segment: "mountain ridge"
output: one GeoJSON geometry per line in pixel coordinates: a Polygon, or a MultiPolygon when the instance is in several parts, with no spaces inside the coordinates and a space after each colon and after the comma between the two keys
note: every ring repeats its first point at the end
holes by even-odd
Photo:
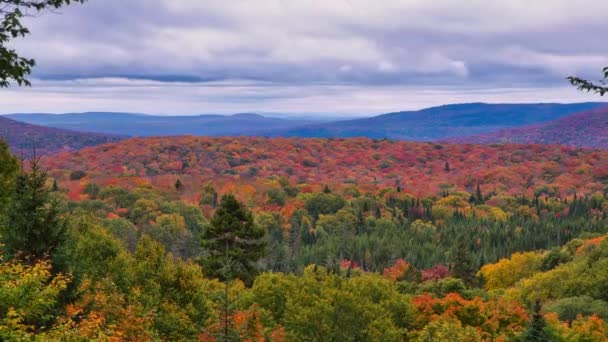
{"type": "Polygon", "coordinates": [[[446,142],[455,143],[494,144],[498,143],[509,144],[515,143],[520,144],[536,143],[549,144],[555,144],[578,147],[608,149],[608,107],[604,107],[589,111],[578,113],[555,120],[539,124],[519,128],[507,129],[485,134],[465,137],[446,139],[446,142]]]}
{"type": "Polygon", "coordinates": [[[116,142],[127,137],[125,136],[104,134],[98,133],[82,132],[35,125],[21,122],[0,116],[0,138],[6,140],[13,152],[19,154],[26,154],[22,157],[30,156],[35,149],[37,155],[44,155],[76,150],[101,144],[111,142],[116,142]]]}
{"type": "Polygon", "coordinates": [[[4,117],[34,124],[70,130],[134,136],[172,136],[183,135],[206,136],[254,136],[277,137],[333,138],[366,137],[413,141],[440,141],[495,132],[501,130],[540,124],[578,113],[600,108],[608,105],[602,102],[562,103],[496,104],[475,102],[471,103],[450,104],[426,108],[421,110],[393,112],[370,117],[324,121],[313,119],[289,119],[266,116],[251,112],[238,113],[231,115],[210,114],[166,116],[113,112],[95,112],[56,114],[9,114],[4,117]]]}

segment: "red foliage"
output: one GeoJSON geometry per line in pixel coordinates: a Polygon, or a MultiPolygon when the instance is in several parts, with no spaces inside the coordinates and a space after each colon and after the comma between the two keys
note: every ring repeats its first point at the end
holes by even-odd
{"type": "MultiPolygon", "coordinates": [[[[453,189],[474,192],[478,183],[485,192],[512,195],[531,194],[542,185],[554,189],[564,197],[575,191],[581,195],[603,190],[606,176],[608,152],[544,145],[505,145],[495,146],[417,143],[385,140],[379,141],[361,138],[345,139],[276,139],[245,137],[233,138],[187,137],[136,138],[43,159],[43,164],[56,174],[76,169],[86,171],[90,181],[127,187],[147,184],[166,190],[173,190],[177,178],[185,185],[181,195],[187,198],[201,189],[204,184],[213,184],[220,194],[246,189],[245,185],[252,186],[255,191],[248,190],[249,196],[263,196],[268,188],[268,179],[283,177],[293,185],[298,185],[300,192],[320,191],[326,183],[335,192],[354,185],[362,192],[378,190],[385,187],[395,188],[395,179],[399,180],[402,191],[420,197],[441,193],[441,184],[454,184],[453,189]],[[443,172],[446,160],[450,162],[450,172],[443,172]],[[319,161],[315,167],[306,161],[319,161]]],[[[256,197],[254,203],[264,203],[256,197]]]]}
{"type": "Polygon", "coordinates": [[[2,137],[7,141],[13,152],[19,154],[23,152],[26,157],[30,157],[35,147],[37,156],[51,154],[59,152],[77,150],[82,148],[120,140],[124,137],[114,135],[95,133],[87,133],[35,125],[25,123],[13,120],[0,116],[0,132],[11,132],[2,137]]]}
{"type": "Polygon", "coordinates": [[[580,113],[556,120],[536,125],[519,128],[507,129],[480,135],[450,139],[450,141],[456,142],[477,143],[542,143],[608,149],[608,129],[606,129],[606,122],[608,122],[608,108],[604,107],[594,110],[580,113]]]}
{"type": "Polygon", "coordinates": [[[355,261],[347,260],[349,259],[345,259],[340,262],[340,267],[342,270],[346,270],[350,268],[354,269],[358,269],[360,268],[359,264],[355,261]]]}
{"type": "Polygon", "coordinates": [[[450,276],[450,273],[448,267],[442,264],[437,264],[437,265],[429,269],[421,271],[421,277],[422,281],[435,281],[450,276]]]}

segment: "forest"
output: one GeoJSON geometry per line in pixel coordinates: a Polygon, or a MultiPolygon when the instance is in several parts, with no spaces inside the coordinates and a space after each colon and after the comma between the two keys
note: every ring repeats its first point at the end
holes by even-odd
{"type": "Polygon", "coordinates": [[[2,143],[0,179],[4,188],[0,237],[3,245],[0,269],[0,340],[86,340],[308,341],[606,341],[608,337],[608,170],[604,151],[537,145],[469,145],[414,143],[364,139],[291,139],[178,137],[134,139],[21,162],[2,143]]]}
{"type": "Polygon", "coordinates": [[[566,80],[579,90],[602,96],[608,93],[608,67],[603,68],[599,82],[589,78],[591,69],[606,62],[606,44],[598,33],[605,25],[605,9],[597,2],[554,1],[549,11],[541,2],[496,2],[324,1],[0,0],[0,88],[36,85],[36,89],[1,92],[2,112],[83,114],[17,114],[0,117],[0,341],[140,341],[265,342],[301,341],[608,342],[608,159],[605,102],[584,102],[561,89],[566,80]],[[578,103],[518,103],[514,102],[569,101],[578,103]],[[156,113],[148,116],[124,111],[156,113]],[[200,115],[201,111],[228,115],[200,115]]]}

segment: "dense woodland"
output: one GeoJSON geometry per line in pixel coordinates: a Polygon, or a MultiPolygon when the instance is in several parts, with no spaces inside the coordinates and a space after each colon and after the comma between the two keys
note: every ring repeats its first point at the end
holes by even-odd
{"type": "Polygon", "coordinates": [[[496,143],[532,143],[555,144],[592,148],[608,149],[608,138],[606,127],[608,123],[608,108],[603,107],[597,109],[572,115],[559,119],[525,127],[516,128],[501,130],[485,134],[454,138],[449,139],[450,142],[487,144],[496,143]]]}
{"type": "MultiPolygon", "coordinates": [[[[9,145],[0,139],[0,341],[525,341],[608,341],[608,152],[551,145],[478,145],[398,142],[366,139],[292,139],[175,137],[134,139],[41,158],[32,151],[22,161],[10,153],[9,145]]],[[[86,0],[0,0],[0,87],[26,84],[36,61],[20,56],[8,43],[30,33],[20,20],[86,0]]],[[[31,135],[16,135],[54,152],[121,138],[45,129],[46,138],[36,128],[31,135]]],[[[570,82],[583,90],[606,94],[606,87],[572,76],[570,82]]],[[[384,122],[390,130],[414,131],[409,125],[384,122]]],[[[549,130],[546,142],[562,142],[549,130]]],[[[567,140],[582,143],[575,131],[567,140]]],[[[14,147],[16,137],[4,134],[14,147]]],[[[454,131],[454,125],[446,124],[443,131],[454,131]]],[[[603,148],[603,141],[590,146],[603,148]]]]}
{"type": "Polygon", "coordinates": [[[0,179],[3,188],[0,238],[3,244],[0,271],[0,340],[108,340],[295,341],[605,341],[608,337],[608,221],[608,198],[606,192],[606,152],[549,146],[495,146],[415,144],[361,139],[344,140],[191,138],[134,139],[20,164],[2,144],[0,179]]]}
{"type": "Polygon", "coordinates": [[[39,155],[51,154],[60,152],[77,150],[88,146],[92,146],[110,142],[115,142],[125,138],[124,136],[105,134],[80,132],[62,129],[33,125],[9,119],[0,115],[0,138],[7,141],[13,152],[17,154],[29,157],[35,152],[39,155]]]}

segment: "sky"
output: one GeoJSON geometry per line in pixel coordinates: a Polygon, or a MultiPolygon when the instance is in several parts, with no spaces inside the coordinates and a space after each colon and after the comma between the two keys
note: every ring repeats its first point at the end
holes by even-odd
{"type": "Polygon", "coordinates": [[[1,113],[111,111],[172,115],[216,113],[223,114],[249,112],[289,115],[364,116],[450,103],[477,102],[577,102],[602,100],[597,96],[578,92],[567,84],[565,76],[578,75],[596,80],[608,62],[608,46],[603,38],[608,1],[588,0],[400,0],[91,0],[87,3],[25,19],[33,34],[11,44],[23,55],[37,59],[31,88],[12,87],[0,90],[1,113]]]}

